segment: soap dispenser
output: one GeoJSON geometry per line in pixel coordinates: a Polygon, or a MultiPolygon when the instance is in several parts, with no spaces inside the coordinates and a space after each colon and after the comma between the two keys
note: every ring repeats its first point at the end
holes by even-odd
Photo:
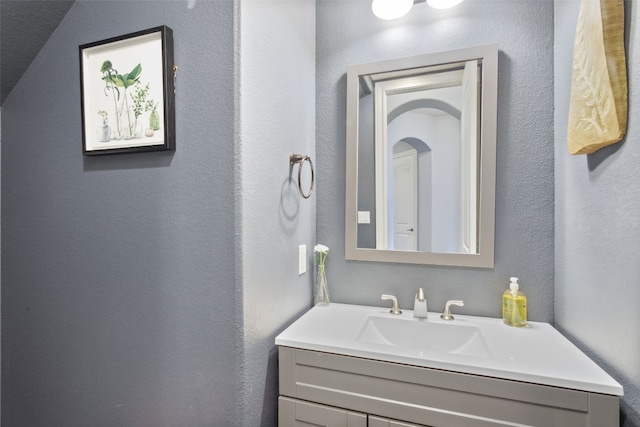
{"type": "Polygon", "coordinates": [[[523,327],[527,325],[527,308],[526,297],[523,292],[519,290],[518,277],[510,277],[510,289],[506,290],[503,295],[502,303],[503,321],[506,325],[517,327],[523,327]]]}
{"type": "Polygon", "coordinates": [[[421,319],[425,319],[428,317],[427,306],[427,301],[424,295],[423,289],[419,287],[419,291],[416,294],[414,304],[414,309],[413,313],[414,317],[421,319]]]}

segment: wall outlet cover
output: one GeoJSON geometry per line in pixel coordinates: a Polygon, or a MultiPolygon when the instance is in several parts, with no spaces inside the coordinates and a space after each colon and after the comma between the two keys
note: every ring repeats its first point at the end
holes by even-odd
{"type": "Polygon", "coordinates": [[[306,245],[299,245],[298,270],[298,275],[302,275],[302,274],[306,273],[307,262],[306,249],[306,245]]]}

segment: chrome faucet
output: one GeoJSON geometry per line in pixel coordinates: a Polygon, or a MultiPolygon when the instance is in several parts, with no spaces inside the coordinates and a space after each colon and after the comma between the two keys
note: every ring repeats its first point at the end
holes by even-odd
{"type": "Polygon", "coordinates": [[[450,300],[446,302],[444,311],[440,317],[444,320],[454,320],[454,316],[451,314],[450,307],[451,305],[460,306],[464,306],[464,302],[460,300],[450,300]]]}
{"type": "Polygon", "coordinates": [[[391,314],[398,315],[402,314],[402,312],[399,307],[396,297],[392,295],[382,294],[381,297],[382,300],[391,300],[393,301],[393,305],[390,311],[391,314]]]}

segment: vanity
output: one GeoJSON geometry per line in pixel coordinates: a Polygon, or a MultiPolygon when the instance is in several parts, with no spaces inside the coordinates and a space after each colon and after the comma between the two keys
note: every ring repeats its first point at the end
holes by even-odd
{"type": "MultiPolygon", "coordinates": [[[[506,326],[501,319],[460,315],[444,320],[439,313],[428,313],[427,319],[416,319],[410,309],[399,313],[385,308],[331,303],[314,307],[275,338],[279,349],[279,426],[418,427],[477,427],[500,426],[575,427],[617,427],[619,423],[619,401],[624,391],[618,383],[548,323],[532,322],[521,328],[506,326]]],[[[494,44],[349,66],[346,75],[347,116],[346,121],[345,252],[346,260],[482,268],[494,268],[496,152],[497,134],[498,46],[494,44]]]]}
{"type": "Polygon", "coordinates": [[[519,426],[562,427],[613,427],[619,425],[619,400],[623,393],[622,387],[597,365],[549,324],[531,321],[526,328],[508,327],[499,319],[454,314],[455,320],[445,321],[437,313],[428,313],[428,319],[415,319],[410,309],[399,315],[391,315],[388,308],[333,303],[325,307],[314,307],[275,338],[279,348],[279,391],[278,414],[280,427],[310,425],[362,427],[406,427],[410,426],[451,427],[519,426]]]}

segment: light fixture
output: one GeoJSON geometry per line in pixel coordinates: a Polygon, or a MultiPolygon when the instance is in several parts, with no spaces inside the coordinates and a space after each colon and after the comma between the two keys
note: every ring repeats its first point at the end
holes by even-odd
{"type": "Polygon", "coordinates": [[[413,5],[414,1],[412,0],[373,0],[372,7],[373,12],[379,19],[390,20],[400,18],[409,12],[413,5]]]}
{"type": "Polygon", "coordinates": [[[414,3],[421,3],[426,1],[430,6],[436,9],[445,9],[453,7],[464,1],[462,0],[373,0],[372,5],[372,11],[379,19],[390,20],[399,18],[407,14],[411,9],[414,3]]]}

